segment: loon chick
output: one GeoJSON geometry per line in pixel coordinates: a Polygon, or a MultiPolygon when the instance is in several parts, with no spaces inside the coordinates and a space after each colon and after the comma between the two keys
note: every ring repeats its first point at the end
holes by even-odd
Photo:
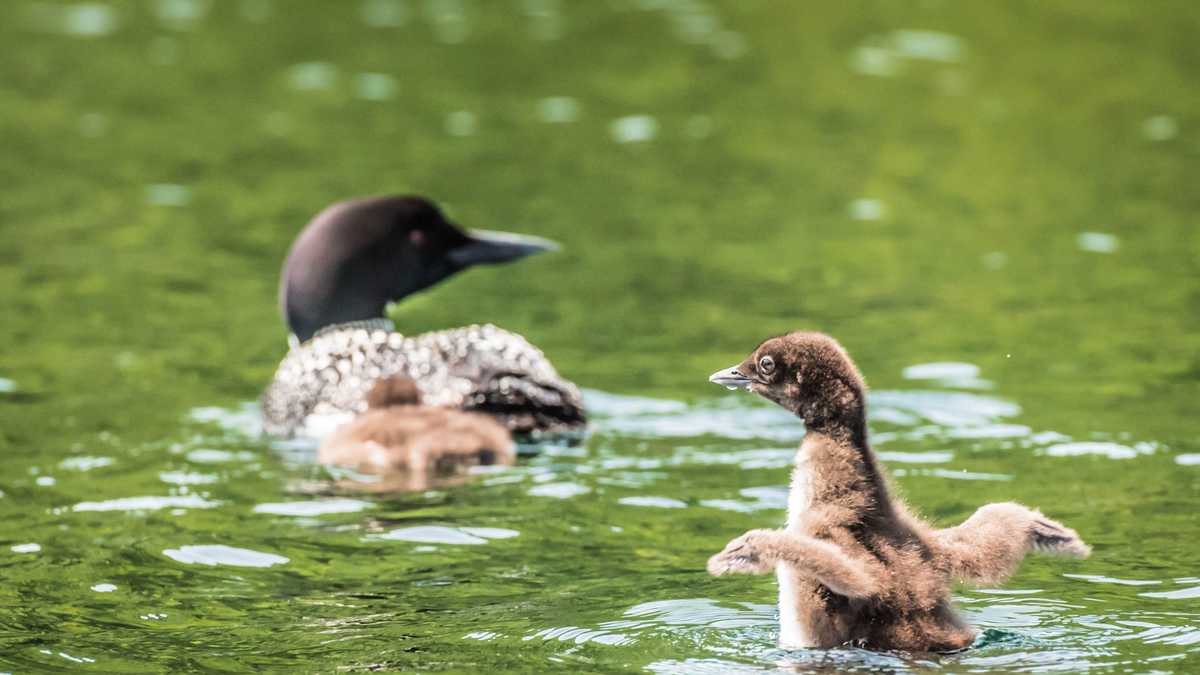
{"type": "Polygon", "coordinates": [[[490,412],[516,433],[581,429],[586,420],[578,387],[560,376],[542,353],[519,335],[486,324],[410,336],[401,335],[384,317],[386,303],[405,297],[473,265],[506,262],[555,247],[554,243],[540,238],[485,231],[465,231],[447,220],[432,202],[412,195],[352,199],[334,204],[315,216],[295,240],[283,268],[279,294],[282,311],[295,341],[260,400],[266,432],[287,437],[308,431],[318,419],[331,415],[344,420],[366,409],[366,395],[378,379],[401,373],[418,382],[425,404],[490,412]]]}
{"type": "Polygon", "coordinates": [[[975,632],[955,613],[950,596],[951,583],[998,584],[1009,578],[1029,551],[1085,558],[1091,550],[1074,531],[1032,509],[1013,503],[987,504],[959,526],[938,530],[909,513],[903,501],[892,494],[867,440],[865,382],[841,345],[820,333],[796,332],[764,341],[740,365],[714,373],[709,381],[729,387],[747,389],[780,405],[805,420],[806,434],[797,452],[791,479],[786,528],[750,531],[733,540],[707,563],[710,574],[763,574],[775,569],[779,586],[780,644],[787,648],[825,648],[848,644],[879,650],[950,651],[970,646],[975,632]]]}
{"type": "Polygon", "coordinates": [[[487,415],[451,409],[422,406],[416,383],[406,377],[397,376],[379,380],[368,395],[369,409],[335,431],[319,447],[317,457],[319,463],[341,465],[371,473],[403,472],[419,477],[453,473],[462,468],[479,465],[512,464],[515,460],[514,444],[508,429],[487,415]]]}

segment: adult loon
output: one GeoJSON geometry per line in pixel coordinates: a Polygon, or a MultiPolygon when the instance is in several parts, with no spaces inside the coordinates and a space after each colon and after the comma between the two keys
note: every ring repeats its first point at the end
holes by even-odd
{"type": "Polygon", "coordinates": [[[834,647],[847,644],[874,649],[919,652],[959,650],[972,644],[975,632],[954,612],[949,591],[954,580],[992,585],[1009,578],[1029,551],[1084,558],[1090,550],[1074,531],[1032,509],[1013,503],[987,504],[959,526],[937,530],[910,513],[902,500],[892,494],[867,441],[864,379],[839,343],[820,333],[797,332],[763,341],[740,365],[713,373],[709,381],[733,388],[744,388],[778,404],[804,419],[807,433],[797,452],[791,481],[785,529],[753,530],[737,538],[708,561],[711,575],[776,573],[779,586],[780,643],[785,648],[834,647]]]}
{"type": "Polygon", "coordinates": [[[283,266],[279,295],[282,313],[292,333],[292,346],[260,400],[265,432],[278,436],[317,435],[331,424],[347,420],[367,409],[367,394],[379,379],[401,374],[417,382],[424,404],[490,413],[516,434],[579,430],[586,422],[579,389],[557,373],[543,354],[521,336],[490,325],[476,325],[409,336],[399,334],[384,316],[386,305],[474,265],[506,262],[556,247],[550,240],[498,232],[466,231],[447,220],[431,201],[417,196],[386,196],[346,200],[332,205],[315,216],[295,240],[283,266]]]}

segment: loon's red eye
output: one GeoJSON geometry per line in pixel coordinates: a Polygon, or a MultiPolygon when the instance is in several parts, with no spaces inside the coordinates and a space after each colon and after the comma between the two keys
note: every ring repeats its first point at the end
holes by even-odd
{"type": "Polygon", "coordinates": [[[408,237],[410,244],[418,248],[424,246],[426,239],[424,231],[417,229],[411,231],[408,237]]]}

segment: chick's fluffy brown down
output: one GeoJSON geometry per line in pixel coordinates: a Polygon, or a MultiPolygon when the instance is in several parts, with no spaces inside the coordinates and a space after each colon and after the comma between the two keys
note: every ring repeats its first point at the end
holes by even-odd
{"type": "Polygon", "coordinates": [[[955,528],[936,529],[908,512],[903,502],[891,493],[866,438],[865,383],[849,357],[835,340],[819,333],[797,332],[765,341],[741,364],[713,375],[713,382],[747,389],[785,407],[805,420],[807,433],[796,455],[789,496],[787,525],[781,529],[752,530],[733,540],[707,563],[710,574],[764,574],[775,570],[779,584],[780,643],[789,648],[853,645],[882,650],[951,651],[970,646],[975,632],[954,612],[950,593],[953,583],[998,584],[1010,577],[1030,551],[1084,558],[1090,550],[1072,529],[1016,503],[988,504],[955,528]]]}
{"type": "Polygon", "coordinates": [[[335,431],[318,449],[318,462],[346,466],[373,473],[394,473],[425,474],[450,473],[469,466],[513,463],[515,456],[514,444],[508,429],[488,415],[452,409],[420,405],[418,389],[412,380],[403,376],[381,379],[368,394],[369,409],[335,431]]]}

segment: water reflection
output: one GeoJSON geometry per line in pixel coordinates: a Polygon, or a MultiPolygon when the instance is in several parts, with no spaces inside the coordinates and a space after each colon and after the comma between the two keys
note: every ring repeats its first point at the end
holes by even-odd
{"type": "Polygon", "coordinates": [[[98,2],[88,2],[68,4],[64,5],[50,2],[35,2],[28,5],[26,9],[27,24],[33,29],[51,33],[59,33],[75,37],[94,38],[106,36],[116,31],[120,26],[119,15],[110,5],[98,2]]]}
{"type": "Polygon", "coordinates": [[[407,4],[404,0],[363,0],[360,12],[363,22],[369,26],[376,28],[396,28],[404,26],[408,20],[409,12],[407,4]]]}
{"type": "Polygon", "coordinates": [[[191,30],[206,17],[212,5],[212,0],[157,0],[154,5],[157,16],[162,23],[169,28],[176,30],[191,30]]]}
{"type": "Polygon", "coordinates": [[[390,75],[383,73],[358,73],[354,79],[354,85],[356,96],[361,99],[371,101],[385,101],[395,97],[397,89],[395,79],[390,75]]]}
{"type": "Polygon", "coordinates": [[[372,535],[371,539],[404,541],[418,543],[454,545],[482,545],[493,539],[507,539],[519,536],[519,531],[502,528],[482,527],[454,527],[428,525],[400,528],[378,535],[372,535]]]}
{"type": "Polygon", "coordinates": [[[477,116],[472,112],[464,110],[459,110],[447,114],[445,121],[445,128],[447,133],[452,136],[459,137],[467,137],[475,134],[479,125],[477,116]]]}
{"type": "Polygon", "coordinates": [[[579,116],[580,108],[578,101],[572,97],[562,96],[554,96],[541,99],[538,103],[538,115],[542,122],[560,124],[574,122],[579,116]]]}
{"type": "Polygon", "coordinates": [[[178,495],[176,496],[150,496],[130,497],[94,502],[81,502],[74,505],[71,509],[76,512],[135,511],[154,511],[169,508],[190,508],[207,509],[219,506],[221,502],[209,500],[197,495],[178,495]]]}
{"type": "Polygon", "coordinates": [[[289,559],[283,556],[224,545],[188,545],[175,549],[165,549],[162,554],[177,562],[190,565],[248,567],[265,568],[288,563],[289,559]]]}
{"type": "Polygon", "coordinates": [[[374,503],[352,499],[341,498],[323,500],[259,504],[254,506],[253,511],[257,513],[286,516],[309,517],[332,514],[355,513],[374,507],[374,503]]]}
{"type": "MultiPolygon", "coordinates": [[[[700,584],[703,553],[661,548],[662,531],[671,532],[693,518],[752,518],[727,527],[754,525],[782,515],[787,501],[786,476],[804,425],[786,412],[739,395],[686,402],[585,391],[593,422],[591,440],[581,445],[548,445],[526,454],[518,464],[467,477],[471,489],[418,493],[400,502],[407,513],[400,522],[390,516],[354,522],[357,512],[384,508],[366,497],[262,503],[254,511],[312,520],[298,524],[321,532],[350,534],[363,543],[405,542],[395,564],[438,560],[436,574],[421,574],[409,582],[417,598],[433,589],[472,587],[442,567],[442,560],[460,560],[483,547],[503,578],[523,578],[530,568],[556,564],[540,558],[548,522],[520,528],[478,526],[465,505],[442,506],[454,501],[534,498],[523,507],[546,503],[553,522],[565,509],[600,509],[597,521],[567,519],[564,529],[573,537],[549,548],[562,552],[584,541],[603,550],[606,536],[629,541],[636,556],[649,562],[665,557],[670,574],[693,573],[700,584]],[[705,483],[716,467],[737,468],[723,479],[705,483]],[[763,483],[737,486],[728,476],[748,476],[763,483]],[[315,517],[340,513],[347,520],[333,525],[315,517]],[[516,538],[513,545],[496,546],[498,540],[516,538]],[[517,554],[523,562],[497,562],[517,554]]],[[[531,617],[460,633],[463,643],[486,643],[505,650],[512,643],[551,645],[563,655],[574,649],[638,650],[641,645],[666,643],[689,656],[657,660],[646,666],[653,671],[758,668],[822,671],[960,669],[1067,670],[1112,664],[1118,641],[1129,640],[1187,648],[1196,633],[1179,620],[1160,621],[1145,613],[1125,613],[1101,628],[1102,600],[1083,593],[1061,597],[1034,587],[964,591],[959,599],[970,621],[983,631],[974,648],[965,653],[928,659],[847,649],[824,652],[787,652],[774,647],[777,627],[773,606],[702,598],[636,601],[618,613],[575,613],[553,622],[531,617]],[[1134,620],[1147,624],[1134,631],[1134,620]]],[[[975,447],[1063,460],[1087,454],[1128,461],[1155,453],[1155,443],[1076,439],[1016,422],[1021,406],[1000,396],[960,390],[981,381],[979,369],[966,363],[938,362],[912,365],[903,374],[928,389],[873,391],[874,437],[881,457],[897,480],[1012,482],[1015,475],[972,467],[975,447]]],[[[1090,571],[1064,579],[1158,603],[1187,603],[1200,594],[1198,580],[1132,579],[1090,571]]],[[[207,453],[245,441],[244,431],[258,433],[246,406],[221,412],[210,409],[190,415],[199,425],[217,424],[181,452],[185,457],[204,449],[201,458],[232,459],[207,453]]],[[[309,472],[312,442],[270,443],[294,471],[309,472]]],[[[333,486],[341,486],[354,477],[333,472],[333,486]]],[[[224,450],[237,460],[245,450],[224,450]]],[[[755,595],[770,601],[773,590],[755,595]]]]}
{"type": "Polygon", "coordinates": [[[292,88],[301,91],[317,91],[330,89],[336,82],[338,75],[338,69],[334,64],[321,61],[315,61],[296,64],[290,67],[287,72],[287,79],[292,88]]]}
{"type": "Polygon", "coordinates": [[[632,115],[619,118],[613,121],[610,126],[610,134],[617,143],[638,143],[653,140],[658,133],[658,122],[652,115],[632,115]]]}

